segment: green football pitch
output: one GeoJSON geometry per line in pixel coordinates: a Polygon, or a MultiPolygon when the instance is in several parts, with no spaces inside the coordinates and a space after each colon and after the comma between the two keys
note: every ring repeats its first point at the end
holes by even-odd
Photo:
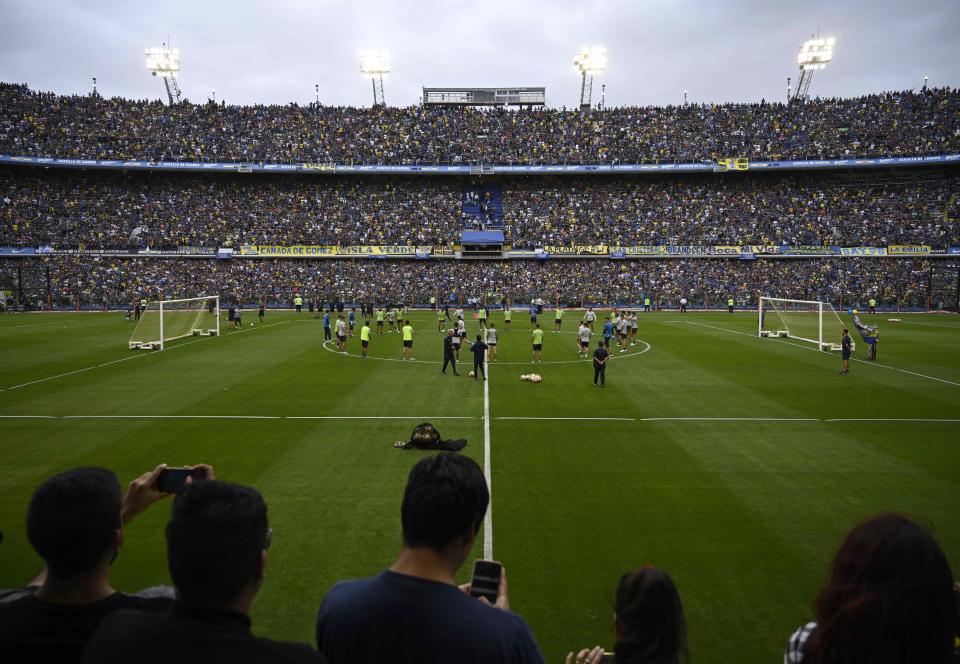
{"type": "MultiPolygon", "coordinates": [[[[266,496],[274,535],[267,580],[254,608],[254,631],[269,637],[312,642],[315,613],[327,589],[338,580],[373,575],[390,564],[400,545],[399,508],[407,471],[425,452],[393,449],[419,421],[433,421],[444,437],[469,439],[465,452],[489,469],[492,492],[492,540],[477,539],[476,557],[488,546],[507,569],[513,606],[531,625],[548,661],[558,662],[569,649],[598,643],[612,645],[612,595],[620,573],[648,563],[670,571],[684,600],[693,657],[700,662],[778,662],[790,631],[811,617],[811,604],[844,532],[868,514],[890,509],[917,517],[933,529],[957,573],[960,569],[960,325],[958,317],[880,314],[864,317],[883,328],[878,362],[853,361],[850,375],[839,376],[840,358],[791,340],[755,338],[756,313],[640,313],[639,345],[612,356],[605,390],[593,388],[591,364],[576,357],[573,331],[578,313],[568,312],[562,334],[552,334],[552,314],[546,314],[543,364],[531,365],[527,315],[514,313],[513,330],[501,330],[500,362],[490,366],[487,388],[466,376],[439,375],[443,344],[432,312],[413,313],[416,362],[403,362],[397,334],[373,335],[370,359],[360,360],[358,338],[349,339],[347,357],[323,347],[321,323],[308,314],[269,312],[265,323],[246,327],[215,338],[186,339],[158,352],[126,350],[132,326],[121,314],[49,314],[0,316],[0,525],[7,536],[0,549],[0,588],[21,585],[41,567],[25,537],[25,512],[32,489],[52,473],[87,464],[111,467],[124,483],[157,464],[213,463],[218,478],[254,486],[266,496]],[[544,376],[538,385],[519,380],[531,370],[544,376]]],[[[163,530],[169,506],[160,503],[129,526],[112,578],[123,591],[167,582],[163,530]]],[[[502,313],[491,318],[502,329],[502,313]]]]}

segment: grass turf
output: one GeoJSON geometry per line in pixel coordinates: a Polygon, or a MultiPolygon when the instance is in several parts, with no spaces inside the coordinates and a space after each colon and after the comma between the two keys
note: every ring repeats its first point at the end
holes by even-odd
{"type": "MultiPolygon", "coordinates": [[[[756,339],[754,313],[640,314],[640,344],[610,362],[606,389],[591,388],[591,364],[575,357],[572,311],[561,334],[552,334],[552,313],[540,318],[546,332],[543,365],[530,365],[529,322],[524,314],[514,313],[513,330],[500,332],[500,362],[489,367],[494,555],[507,566],[513,606],[531,625],[549,662],[560,661],[567,650],[597,643],[611,644],[611,598],[620,573],[648,562],[666,568],[677,581],[687,613],[692,653],[697,661],[777,662],[789,632],[810,618],[810,606],[843,533],[860,518],[884,509],[918,516],[932,527],[957,572],[960,547],[960,423],[941,420],[960,419],[960,319],[902,314],[903,323],[888,323],[884,314],[863,317],[883,328],[878,363],[853,362],[850,376],[838,376],[839,358],[787,340],[756,339]],[[937,422],[829,420],[929,417],[937,422]],[[518,375],[534,370],[545,378],[541,384],[521,383],[518,375]],[[785,418],[781,419],[703,420],[657,418],[785,418]],[[511,418],[628,418],[593,420],[511,418]]],[[[269,312],[266,321],[216,339],[181,340],[162,352],[126,351],[131,325],[119,314],[10,315],[0,318],[0,522],[7,537],[0,550],[0,588],[21,585],[41,567],[25,538],[24,516],[32,488],[54,472],[81,465],[108,465],[125,482],[156,464],[213,463],[220,478],[256,486],[267,499],[274,539],[266,583],[253,609],[256,633],[311,643],[314,615],[325,591],[339,579],[370,575],[389,565],[400,545],[399,506],[407,470],[424,453],[391,449],[419,420],[433,420],[444,436],[470,439],[466,452],[483,465],[483,389],[467,377],[440,376],[441,340],[433,313],[414,313],[416,362],[402,362],[398,334],[374,336],[368,361],[324,350],[320,322],[305,314],[269,312]],[[188,419],[187,415],[260,416],[280,419],[188,419]],[[371,419],[290,419],[346,416],[371,419]],[[152,417],[99,419],[91,415],[152,417]]],[[[129,590],[167,581],[163,540],[167,505],[157,505],[130,524],[112,577],[116,587],[129,590]]],[[[491,318],[502,329],[502,313],[491,318]]]]}

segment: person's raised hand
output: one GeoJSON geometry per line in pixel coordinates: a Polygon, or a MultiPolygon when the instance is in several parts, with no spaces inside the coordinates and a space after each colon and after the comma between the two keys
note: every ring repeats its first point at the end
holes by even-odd
{"type": "Polygon", "coordinates": [[[157,487],[157,480],[160,474],[168,465],[160,464],[154,469],[143,474],[130,482],[122,500],[122,508],[121,512],[122,522],[126,524],[152,504],[171,495],[159,491],[157,487]]]}
{"type": "Polygon", "coordinates": [[[569,652],[565,659],[565,664],[598,664],[602,661],[604,650],[602,646],[596,646],[592,648],[585,648],[576,653],[569,652]]]}

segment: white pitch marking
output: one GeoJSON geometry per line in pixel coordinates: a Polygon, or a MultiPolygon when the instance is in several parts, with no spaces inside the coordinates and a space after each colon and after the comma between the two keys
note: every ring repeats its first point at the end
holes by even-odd
{"type": "Polygon", "coordinates": [[[15,330],[39,326],[65,326],[68,324],[75,323],[75,320],[66,320],[62,321],[51,321],[40,323],[32,323],[20,325],[18,324],[14,324],[7,326],[0,327],[0,332],[15,330]]]}
{"type": "Polygon", "coordinates": [[[243,415],[65,415],[61,419],[284,419],[283,416],[243,415]]]}
{"type": "Polygon", "coordinates": [[[490,431],[489,396],[489,364],[485,359],[484,402],[483,416],[484,424],[484,473],[490,498],[484,522],[484,559],[493,560],[493,536],[492,513],[492,489],[491,466],[490,431]]]}
{"type": "Polygon", "coordinates": [[[258,415],[199,415],[179,414],[177,415],[62,415],[58,416],[42,415],[0,415],[0,419],[189,419],[198,419],[253,420],[257,419],[274,420],[373,420],[419,420],[423,421],[453,419],[461,420],[478,418],[474,416],[280,416],[258,415]]]}
{"type": "Polygon", "coordinates": [[[911,321],[900,321],[900,324],[915,325],[923,326],[936,327],[950,329],[960,330],[960,325],[943,324],[935,323],[930,323],[911,321]]]}
{"type": "Polygon", "coordinates": [[[919,418],[832,418],[823,420],[825,422],[916,422],[939,423],[959,423],[960,419],[919,418]]]}
{"type": "MultiPolygon", "coordinates": [[[[88,367],[59,374],[6,388],[0,391],[12,390],[80,373],[122,362],[154,355],[154,354],[177,349],[197,343],[208,340],[207,338],[203,338],[175,345],[164,349],[143,354],[134,355],[88,367]]],[[[229,334],[241,333],[257,329],[261,329],[272,326],[286,323],[291,321],[280,321],[255,328],[243,329],[229,334]]]]}
{"type": "MultiPolygon", "coordinates": [[[[960,387],[960,383],[941,378],[907,370],[871,361],[851,357],[851,361],[882,368],[939,382],[960,387]]],[[[756,335],[706,324],[687,321],[688,324],[709,328],[749,337],[756,338],[756,335]]],[[[821,353],[817,349],[780,339],[773,339],[776,341],[803,349],[821,353]]]]}
{"type": "Polygon", "coordinates": [[[365,419],[381,419],[392,420],[411,419],[427,421],[434,419],[478,419],[474,416],[286,416],[282,419],[301,420],[333,420],[342,419],[346,420],[365,419]]]}
{"type": "Polygon", "coordinates": [[[644,418],[640,421],[650,422],[663,421],[735,421],[762,422],[766,421],[777,422],[821,422],[826,421],[819,418],[790,418],[768,417],[652,417],[648,418],[644,418]]]}
{"type": "Polygon", "coordinates": [[[495,418],[498,420],[542,420],[547,421],[551,420],[572,421],[637,421],[636,418],[616,417],[536,417],[514,416],[504,416],[495,418]]]}

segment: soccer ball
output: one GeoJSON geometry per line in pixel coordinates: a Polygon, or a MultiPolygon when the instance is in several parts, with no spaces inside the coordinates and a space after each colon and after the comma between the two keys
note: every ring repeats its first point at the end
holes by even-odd
{"type": "Polygon", "coordinates": [[[472,370],[471,370],[468,375],[471,377],[473,377],[475,376],[475,372],[472,370]]]}

